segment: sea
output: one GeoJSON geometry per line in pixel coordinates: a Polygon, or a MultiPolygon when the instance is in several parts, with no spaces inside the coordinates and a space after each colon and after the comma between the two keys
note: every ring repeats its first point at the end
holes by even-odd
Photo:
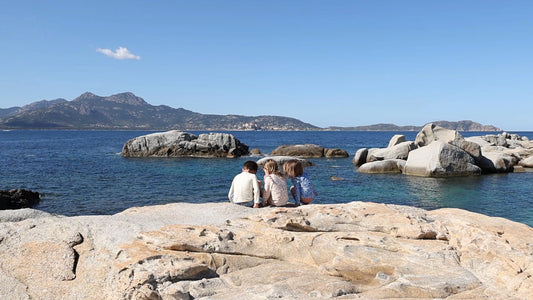
{"type": "MultiPolygon", "coordinates": [[[[106,214],[114,214],[133,207],[183,202],[194,203],[227,202],[227,194],[233,177],[240,172],[243,163],[248,159],[257,160],[263,156],[232,158],[125,158],[120,155],[122,147],[128,140],[155,131],[30,130],[0,131],[0,190],[23,188],[39,192],[41,196],[41,202],[33,208],[51,213],[68,216],[106,214]]],[[[352,162],[355,152],[361,148],[386,147],[394,134],[404,134],[407,140],[414,140],[417,132],[316,131],[227,131],[252,149],[256,148],[266,155],[280,145],[312,143],[328,148],[342,148],[351,155],[347,158],[326,158],[308,159],[315,164],[305,169],[320,194],[313,203],[320,204],[345,203],[359,201],[406,205],[430,210],[449,207],[463,209],[491,216],[502,217],[533,226],[533,172],[498,174],[450,178],[427,178],[407,176],[400,174],[360,174],[352,162]]],[[[486,135],[490,132],[461,132],[465,136],[486,135]]],[[[511,132],[524,136],[533,139],[533,132],[511,132]]],[[[263,173],[259,170],[257,178],[262,179],[263,173]]],[[[203,133],[190,131],[197,135],[203,133]]]]}

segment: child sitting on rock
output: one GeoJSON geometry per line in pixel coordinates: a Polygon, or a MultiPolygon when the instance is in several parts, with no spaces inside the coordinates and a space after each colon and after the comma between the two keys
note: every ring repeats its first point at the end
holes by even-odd
{"type": "Polygon", "coordinates": [[[265,163],[263,167],[265,174],[264,178],[263,203],[264,206],[284,206],[287,204],[288,200],[287,186],[285,177],[281,174],[280,170],[276,161],[272,159],[268,159],[265,163]]]}
{"type": "Polygon", "coordinates": [[[246,161],[243,165],[242,172],[234,177],[228,195],[230,202],[241,205],[248,206],[252,203],[254,208],[260,208],[260,196],[261,182],[257,178],[256,174],[258,169],[258,164],[254,161],[246,161]]]}
{"type": "Polygon", "coordinates": [[[291,180],[293,185],[290,189],[292,195],[297,205],[302,204],[308,204],[313,201],[318,194],[315,189],[314,186],[307,176],[303,171],[303,167],[301,163],[297,160],[289,160],[284,165],[284,172],[291,180]]]}

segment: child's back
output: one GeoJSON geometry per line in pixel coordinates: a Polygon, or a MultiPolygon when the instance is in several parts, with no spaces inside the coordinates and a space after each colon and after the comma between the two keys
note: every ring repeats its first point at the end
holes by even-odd
{"type": "Polygon", "coordinates": [[[290,189],[292,195],[297,205],[302,204],[308,204],[313,201],[318,194],[315,189],[314,186],[307,176],[303,171],[303,166],[299,161],[295,160],[289,160],[284,165],[284,169],[285,173],[291,180],[293,184],[290,189]]]}
{"type": "Polygon", "coordinates": [[[285,206],[288,202],[288,197],[286,180],[284,177],[274,174],[269,174],[264,177],[265,190],[263,196],[264,199],[267,199],[269,205],[276,206],[285,206]]]}
{"type": "Polygon", "coordinates": [[[288,196],[286,180],[284,176],[280,173],[278,165],[273,159],[268,159],[265,163],[263,169],[265,173],[264,184],[263,201],[265,205],[278,206],[283,206],[287,204],[288,200],[288,196]]]}
{"type": "Polygon", "coordinates": [[[246,161],[243,166],[241,173],[235,176],[232,182],[228,195],[229,200],[233,203],[246,205],[253,202],[254,207],[260,207],[260,184],[256,176],[257,168],[257,164],[253,161],[246,161]]]}

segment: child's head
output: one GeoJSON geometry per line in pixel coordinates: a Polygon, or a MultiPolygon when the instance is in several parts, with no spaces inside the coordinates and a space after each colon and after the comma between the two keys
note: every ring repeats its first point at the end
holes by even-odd
{"type": "Polygon", "coordinates": [[[265,173],[272,174],[281,175],[279,168],[279,167],[276,161],[272,159],[268,159],[264,164],[263,168],[265,172],[265,173]]]}
{"type": "Polygon", "coordinates": [[[303,175],[303,167],[301,163],[297,160],[288,160],[284,165],[284,171],[286,175],[292,178],[297,177],[303,175]]]}
{"type": "Polygon", "coordinates": [[[258,166],[256,162],[254,161],[249,161],[251,160],[247,161],[246,161],[243,165],[242,171],[247,172],[253,173],[254,174],[257,172],[258,168],[258,166]]]}

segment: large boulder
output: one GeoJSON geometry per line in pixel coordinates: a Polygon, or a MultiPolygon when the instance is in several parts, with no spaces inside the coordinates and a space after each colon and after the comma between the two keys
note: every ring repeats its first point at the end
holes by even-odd
{"type": "Polygon", "coordinates": [[[36,205],[40,202],[40,194],[34,191],[23,189],[15,189],[11,190],[0,190],[0,210],[11,209],[30,208],[36,205]]]}
{"type": "Polygon", "coordinates": [[[404,174],[411,175],[429,177],[441,177],[457,176],[480,175],[481,169],[475,165],[475,160],[465,151],[451,144],[437,140],[432,142],[427,146],[418,148],[410,153],[405,166],[404,174]]]}
{"type": "Polygon", "coordinates": [[[387,148],[374,148],[369,150],[368,152],[366,161],[369,162],[382,160],[395,159],[401,159],[405,160],[408,158],[409,152],[417,148],[414,142],[410,141],[406,141],[387,148]]]}
{"type": "Polygon", "coordinates": [[[282,145],[278,147],[272,151],[271,155],[276,156],[293,156],[300,157],[315,158],[319,158],[324,156],[324,148],[318,145],[312,144],[299,144],[295,145],[282,145]]]}
{"type": "Polygon", "coordinates": [[[486,146],[492,146],[493,144],[485,140],[483,137],[479,136],[473,136],[471,137],[466,137],[465,140],[476,143],[477,144],[481,146],[479,147],[483,147],[482,148],[486,146]]]}
{"type": "Polygon", "coordinates": [[[345,158],[349,156],[348,152],[342,149],[336,148],[325,148],[324,151],[324,157],[329,158],[345,158]]]}
{"type": "Polygon", "coordinates": [[[368,153],[368,149],[366,148],[361,148],[357,150],[352,161],[353,164],[358,167],[366,163],[368,153]]]}
{"type": "Polygon", "coordinates": [[[507,140],[507,135],[502,134],[499,134],[495,135],[486,135],[482,137],[483,139],[492,145],[496,146],[500,146],[505,147],[508,145],[507,140]]]}
{"type": "MultiPolygon", "coordinates": [[[[361,168],[365,163],[393,159],[406,159],[406,167],[402,172],[408,175],[445,177],[446,176],[460,176],[478,174],[482,171],[484,173],[517,172],[525,171],[523,167],[533,166],[532,162],[524,159],[533,156],[533,143],[526,137],[522,137],[516,134],[502,133],[464,138],[459,132],[443,128],[434,124],[429,123],[418,133],[414,142],[401,142],[404,136],[396,135],[391,139],[387,148],[359,149],[354,156],[353,164],[361,168]]],[[[368,165],[357,170],[367,173],[391,172],[391,167],[394,168],[394,164],[389,162],[385,163],[368,165]]]]}
{"type": "Polygon", "coordinates": [[[458,131],[454,130],[447,129],[431,123],[424,126],[420,132],[416,135],[415,143],[420,147],[426,146],[430,144],[434,141],[439,141],[451,144],[456,146],[462,149],[468,153],[476,160],[481,159],[481,146],[477,143],[473,141],[466,140],[458,131]]]}
{"type": "Polygon", "coordinates": [[[430,144],[434,141],[439,141],[447,143],[453,143],[458,140],[464,139],[462,135],[458,131],[454,130],[447,129],[431,123],[425,125],[417,135],[415,139],[415,143],[420,147],[426,146],[430,144]]]}
{"type": "Polygon", "coordinates": [[[394,135],[390,140],[388,145],[387,148],[389,148],[401,143],[406,142],[406,140],[405,135],[394,135]]]}
{"type": "Polygon", "coordinates": [[[248,150],[248,146],[242,143],[231,134],[221,133],[209,133],[197,135],[176,130],[150,134],[134,138],[125,143],[122,150],[121,155],[125,157],[237,157],[249,154],[248,150]]]}
{"type": "Polygon", "coordinates": [[[456,143],[452,143],[452,145],[454,145],[460,148],[465,151],[470,155],[477,161],[481,159],[482,155],[482,149],[480,145],[474,142],[463,139],[461,139],[456,141],[456,143]]]}
{"type": "Polygon", "coordinates": [[[360,166],[358,169],[359,172],[372,174],[373,173],[402,173],[405,167],[406,161],[401,159],[386,159],[388,160],[375,161],[366,163],[360,166]]]}
{"type": "Polygon", "coordinates": [[[518,163],[519,159],[515,156],[504,152],[492,152],[486,151],[488,152],[484,152],[482,159],[478,163],[482,170],[487,173],[505,173],[512,172],[514,168],[518,163]]]}
{"type": "Polygon", "coordinates": [[[529,168],[533,168],[533,156],[532,156],[525,158],[521,160],[520,159],[519,165],[521,165],[523,167],[529,168]]]}

